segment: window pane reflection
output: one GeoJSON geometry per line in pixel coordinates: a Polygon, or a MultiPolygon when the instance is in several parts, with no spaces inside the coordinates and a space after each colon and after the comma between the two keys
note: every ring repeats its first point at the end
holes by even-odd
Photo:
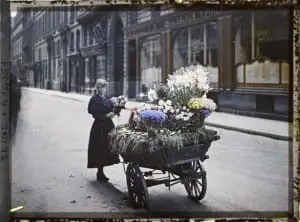
{"type": "Polygon", "coordinates": [[[157,83],[161,82],[161,47],[160,36],[158,35],[154,35],[156,36],[147,37],[143,42],[141,47],[140,56],[141,79],[141,87],[146,86],[148,89],[153,87],[154,84],[157,83]]]}
{"type": "Polygon", "coordinates": [[[216,22],[211,22],[211,23],[200,25],[193,27],[185,28],[181,30],[176,34],[174,32],[173,36],[175,36],[173,40],[173,69],[174,71],[180,68],[193,64],[200,64],[206,67],[210,74],[209,76],[211,84],[211,87],[217,87],[218,83],[218,31],[216,22]]]}
{"type": "Polygon", "coordinates": [[[274,11],[264,11],[254,12],[235,17],[234,21],[235,23],[235,60],[237,83],[242,84],[289,84],[289,78],[289,15],[288,11],[280,10],[274,11]]]}

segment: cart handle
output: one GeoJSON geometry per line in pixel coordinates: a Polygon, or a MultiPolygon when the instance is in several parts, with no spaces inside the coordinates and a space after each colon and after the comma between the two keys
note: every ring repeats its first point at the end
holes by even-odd
{"type": "Polygon", "coordinates": [[[215,135],[211,137],[211,141],[216,141],[220,139],[220,136],[219,135],[215,135]]]}

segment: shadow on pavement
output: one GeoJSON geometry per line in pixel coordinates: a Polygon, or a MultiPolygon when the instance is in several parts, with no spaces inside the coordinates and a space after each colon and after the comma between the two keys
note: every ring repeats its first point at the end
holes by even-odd
{"type": "Polygon", "coordinates": [[[113,206],[118,205],[124,205],[128,206],[127,199],[127,195],[128,194],[124,193],[118,189],[112,184],[110,182],[106,183],[102,183],[97,181],[90,181],[90,184],[93,189],[97,190],[97,192],[101,194],[101,197],[103,197],[104,195],[105,199],[104,200],[99,198],[103,203],[107,203],[111,202],[113,206]]]}
{"type": "MultiPolygon", "coordinates": [[[[206,206],[205,201],[197,203],[191,200],[185,196],[181,194],[174,192],[170,192],[167,190],[162,194],[161,192],[157,193],[156,192],[152,193],[151,190],[153,189],[148,189],[149,193],[151,213],[154,214],[168,213],[172,213],[179,212],[184,214],[191,212],[210,212],[211,210],[209,206],[206,206]]],[[[128,201],[128,192],[123,192],[116,188],[113,184],[109,183],[103,183],[96,181],[90,181],[90,185],[102,195],[99,197],[99,201],[101,200],[102,202],[110,205],[112,209],[116,209],[128,211],[128,209],[136,211],[147,212],[145,209],[133,209],[128,201]],[[105,197],[103,200],[103,196],[105,197]]]]}

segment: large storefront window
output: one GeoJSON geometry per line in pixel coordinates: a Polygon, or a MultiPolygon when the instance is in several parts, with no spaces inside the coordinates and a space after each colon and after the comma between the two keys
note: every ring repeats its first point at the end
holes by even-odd
{"type": "Polygon", "coordinates": [[[193,64],[200,64],[206,67],[209,73],[209,77],[211,85],[211,87],[218,87],[218,31],[216,22],[212,22],[210,23],[204,24],[193,27],[184,28],[174,35],[173,44],[173,69],[174,71],[180,68],[193,64]]]}
{"type": "Polygon", "coordinates": [[[274,11],[260,11],[242,14],[234,19],[235,25],[235,67],[238,85],[243,86],[260,86],[263,84],[278,87],[285,87],[289,82],[289,15],[288,11],[280,10],[274,11]]]}
{"type": "Polygon", "coordinates": [[[154,36],[148,37],[144,39],[141,46],[140,55],[141,85],[140,85],[143,89],[146,85],[147,88],[152,88],[154,84],[157,84],[161,82],[161,71],[162,73],[161,66],[161,45],[160,38],[159,34],[154,36]]]}

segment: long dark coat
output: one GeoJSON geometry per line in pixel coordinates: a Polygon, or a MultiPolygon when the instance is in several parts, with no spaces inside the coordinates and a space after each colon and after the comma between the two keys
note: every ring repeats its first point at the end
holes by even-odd
{"type": "Polygon", "coordinates": [[[111,165],[116,164],[120,162],[118,155],[113,154],[109,151],[108,146],[109,141],[108,134],[114,127],[114,123],[111,119],[106,117],[106,113],[107,114],[113,111],[113,107],[111,102],[108,98],[97,95],[94,95],[91,99],[88,106],[88,112],[93,116],[94,120],[90,133],[89,143],[88,148],[88,161],[87,168],[97,168],[111,165]]]}

